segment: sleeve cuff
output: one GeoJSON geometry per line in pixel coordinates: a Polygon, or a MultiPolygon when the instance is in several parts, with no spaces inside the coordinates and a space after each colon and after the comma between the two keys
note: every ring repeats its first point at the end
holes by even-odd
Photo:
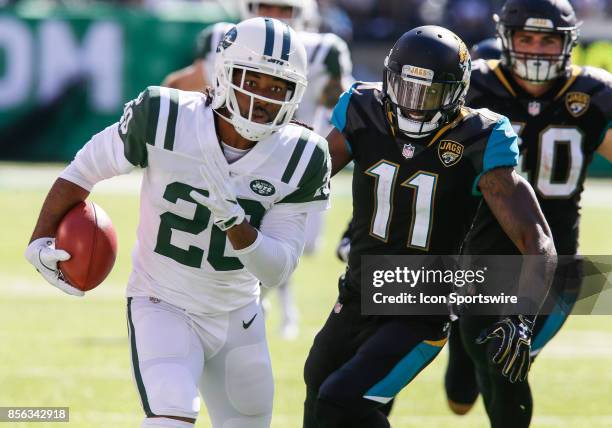
{"type": "Polygon", "coordinates": [[[63,170],[59,176],[59,178],[69,181],[90,192],[91,192],[95,184],[96,183],[92,183],[84,177],[79,172],[73,165],[69,165],[63,170]]]}

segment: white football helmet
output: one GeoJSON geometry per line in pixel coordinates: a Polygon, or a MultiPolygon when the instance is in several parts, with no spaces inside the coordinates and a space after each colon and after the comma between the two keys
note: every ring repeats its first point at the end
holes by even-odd
{"type": "MultiPolygon", "coordinates": [[[[322,19],[317,1],[318,0],[305,0],[304,4],[303,15],[303,30],[308,31],[314,32],[318,32],[321,25],[322,19]]],[[[296,29],[299,31],[302,29],[298,28],[296,29]]]]}
{"type": "Polygon", "coordinates": [[[284,20],[288,24],[297,31],[301,31],[305,28],[304,17],[305,7],[306,0],[239,0],[240,13],[241,19],[245,20],[256,17],[261,17],[259,10],[259,6],[262,4],[283,7],[291,7],[293,12],[291,18],[284,20]]]}
{"type": "Polygon", "coordinates": [[[240,135],[252,141],[262,140],[290,122],[307,88],[307,62],[305,49],[295,32],[287,24],[275,19],[259,17],[246,20],[239,23],[228,31],[218,45],[215,61],[215,94],[212,105],[215,110],[225,107],[230,115],[222,117],[231,123],[240,135]],[[247,71],[252,71],[273,76],[289,82],[292,88],[287,93],[286,99],[282,101],[272,99],[257,95],[244,88],[244,78],[247,71]],[[270,123],[259,123],[252,120],[256,99],[272,104],[280,105],[280,109],[270,123]],[[250,97],[250,107],[247,116],[241,115],[236,95],[237,91],[250,97]],[[234,84],[232,79],[235,71],[242,72],[240,85],[234,84]]]}

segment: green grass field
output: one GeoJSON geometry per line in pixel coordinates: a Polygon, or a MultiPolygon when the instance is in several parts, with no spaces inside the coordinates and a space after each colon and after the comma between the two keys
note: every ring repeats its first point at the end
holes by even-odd
{"type": "MultiPolygon", "coordinates": [[[[70,406],[70,424],[9,424],[5,426],[129,427],[139,426],[142,416],[137,394],[131,379],[125,313],[124,285],[130,270],[130,251],[135,239],[138,205],[136,176],[101,184],[91,197],[111,215],[118,233],[120,249],[116,267],[105,283],[82,299],[65,295],[47,284],[22,257],[45,194],[59,170],[57,166],[26,166],[0,163],[0,211],[7,227],[0,235],[0,406],[70,406]]],[[[531,372],[535,404],[533,427],[612,427],[612,316],[577,316],[572,318],[557,338],[542,352],[531,372]]],[[[350,201],[350,183],[347,176],[341,176],[333,182],[333,208],[327,217],[324,246],[316,256],[302,259],[295,277],[295,288],[301,315],[301,334],[295,342],[282,341],[278,335],[278,311],[273,308],[268,320],[268,335],[271,346],[276,387],[273,428],[300,428],[304,394],[302,367],[313,337],[324,321],[335,300],[337,277],[344,267],[334,258],[334,247],[349,215],[350,201]]],[[[442,383],[447,356],[445,352],[399,395],[392,419],[393,427],[487,427],[488,423],[481,403],[466,417],[454,417],[446,407],[442,383]]],[[[609,226],[612,215],[611,181],[588,181],[584,202],[581,250],[584,254],[609,254],[612,250],[612,230],[609,226]]],[[[198,421],[197,427],[210,427],[204,413],[198,421]]]]}

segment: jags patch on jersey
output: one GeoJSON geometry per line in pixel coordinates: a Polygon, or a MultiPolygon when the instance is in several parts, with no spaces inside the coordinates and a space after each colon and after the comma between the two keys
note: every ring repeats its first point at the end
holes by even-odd
{"type": "Polygon", "coordinates": [[[457,142],[450,140],[441,140],[438,146],[438,155],[440,160],[445,167],[449,167],[454,165],[458,163],[462,157],[464,149],[463,145],[457,142]]]}
{"type": "Polygon", "coordinates": [[[578,117],[582,115],[587,111],[590,104],[590,97],[588,94],[581,92],[567,92],[565,99],[565,104],[568,111],[573,117],[578,117]]]}

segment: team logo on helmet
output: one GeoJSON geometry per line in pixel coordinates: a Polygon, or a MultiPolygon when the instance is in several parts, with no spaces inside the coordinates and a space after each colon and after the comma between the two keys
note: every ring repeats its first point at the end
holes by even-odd
{"type": "Polygon", "coordinates": [[[250,186],[251,190],[255,193],[261,196],[270,196],[274,194],[276,190],[272,184],[264,180],[259,179],[251,181],[250,186]]]}
{"type": "Polygon", "coordinates": [[[588,94],[580,92],[568,92],[565,98],[565,104],[570,114],[574,117],[578,117],[582,115],[587,111],[590,104],[590,97],[588,94]]]}
{"type": "Polygon", "coordinates": [[[464,42],[460,42],[459,51],[459,59],[461,64],[464,64],[467,60],[469,56],[469,53],[467,48],[464,42]]]}
{"type": "Polygon", "coordinates": [[[554,25],[552,20],[543,18],[535,18],[531,17],[525,20],[525,27],[531,27],[541,29],[554,29],[554,25]]]}
{"type": "Polygon", "coordinates": [[[235,26],[228,30],[227,32],[221,40],[218,45],[216,51],[218,53],[226,49],[236,40],[237,36],[237,27],[235,26]]]}
{"type": "Polygon", "coordinates": [[[440,160],[445,167],[449,167],[454,165],[458,163],[462,157],[464,150],[464,146],[461,144],[451,140],[441,140],[438,146],[438,155],[440,160]]]}

